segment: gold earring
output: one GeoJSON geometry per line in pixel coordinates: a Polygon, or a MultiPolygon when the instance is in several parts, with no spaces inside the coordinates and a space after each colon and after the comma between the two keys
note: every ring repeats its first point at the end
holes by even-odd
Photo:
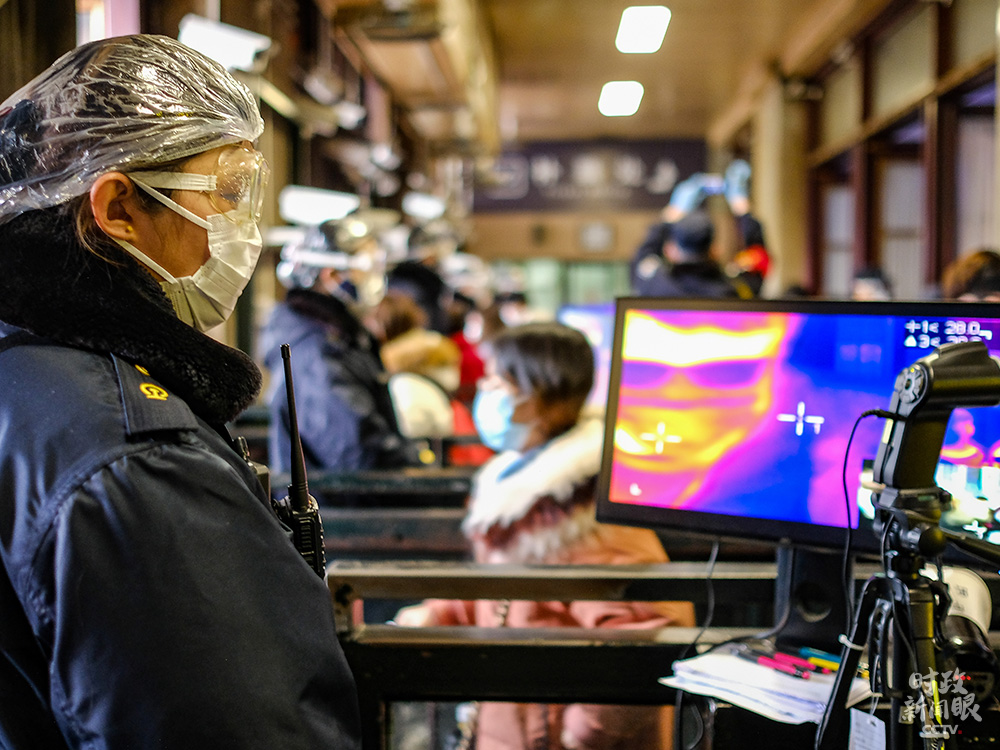
{"type": "Polygon", "coordinates": [[[126,225],[125,229],[126,233],[131,234],[134,230],[133,226],[129,224],[130,225],[126,225]]]}

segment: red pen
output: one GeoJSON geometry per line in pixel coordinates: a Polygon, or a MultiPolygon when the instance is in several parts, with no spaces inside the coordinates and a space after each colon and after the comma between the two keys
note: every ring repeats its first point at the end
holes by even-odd
{"type": "Polygon", "coordinates": [[[743,659],[790,675],[802,679],[809,679],[809,672],[802,669],[794,665],[781,662],[774,659],[768,656],[760,656],[744,652],[736,652],[736,656],[743,659]]]}

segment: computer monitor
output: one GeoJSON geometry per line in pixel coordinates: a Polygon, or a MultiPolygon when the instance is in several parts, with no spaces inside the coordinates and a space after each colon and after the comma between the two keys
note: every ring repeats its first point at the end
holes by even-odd
{"type": "Polygon", "coordinates": [[[607,399],[615,321],[615,305],[612,301],[603,303],[575,304],[564,305],[557,311],[556,319],[565,325],[575,328],[584,334],[591,346],[594,357],[594,384],[585,404],[590,408],[604,411],[607,399]]]}
{"type": "MultiPolygon", "coordinates": [[[[848,522],[854,529],[854,549],[877,551],[870,491],[863,488],[862,478],[869,473],[885,426],[876,416],[860,421],[847,454],[853,425],[866,409],[887,409],[899,372],[949,341],[982,340],[993,354],[1000,354],[1000,306],[952,302],[721,301],[624,298],[617,301],[602,470],[598,485],[598,520],[745,540],[783,541],[821,549],[842,549],[848,522]]],[[[953,509],[946,512],[941,525],[1000,545],[1000,408],[954,409],[934,479],[954,496],[953,509]]]]}

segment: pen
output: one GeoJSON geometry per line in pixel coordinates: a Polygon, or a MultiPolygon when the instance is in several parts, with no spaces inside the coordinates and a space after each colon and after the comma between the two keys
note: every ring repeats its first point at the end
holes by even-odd
{"type": "Polygon", "coordinates": [[[808,647],[800,647],[799,652],[800,655],[806,658],[815,658],[839,664],[840,660],[840,656],[827,652],[821,650],[808,647]]]}
{"type": "Polygon", "coordinates": [[[777,650],[760,650],[748,647],[747,651],[752,654],[757,656],[770,658],[783,663],[790,664],[802,670],[812,672],[817,672],[826,674],[833,671],[830,667],[816,663],[810,659],[804,659],[798,656],[777,650]]]}
{"type": "Polygon", "coordinates": [[[823,673],[829,673],[833,670],[829,666],[819,663],[821,660],[806,659],[780,651],[776,651],[770,655],[775,660],[793,665],[805,670],[823,673]]]}
{"type": "Polygon", "coordinates": [[[832,661],[816,657],[809,657],[808,661],[828,671],[838,671],[840,665],[839,661],[832,661]]]}
{"type": "Polygon", "coordinates": [[[767,656],[761,656],[746,652],[738,651],[735,655],[740,658],[801,679],[809,679],[809,672],[793,665],[781,662],[767,656]]]}

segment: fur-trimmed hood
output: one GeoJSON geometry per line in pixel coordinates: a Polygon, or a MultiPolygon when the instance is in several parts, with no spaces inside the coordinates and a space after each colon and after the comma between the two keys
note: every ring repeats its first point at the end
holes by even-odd
{"type": "Polygon", "coordinates": [[[387,372],[393,375],[402,372],[415,372],[435,380],[447,391],[452,392],[458,388],[460,375],[459,366],[461,354],[456,343],[437,331],[415,328],[382,344],[381,357],[387,372]]]}
{"type": "Polygon", "coordinates": [[[84,249],[76,239],[66,206],[25,213],[0,227],[0,320],[62,344],[102,352],[111,352],[146,368],[152,376],[183,398],[196,414],[215,425],[230,421],[254,401],[262,383],[259,369],[245,353],[224,345],[180,321],[156,280],[130,256],[114,247],[106,249],[110,262],[84,249]]]}
{"type": "Polygon", "coordinates": [[[481,541],[491,550],[502,550],[510,559],[527,562],[545,559],[584,537],[597,526],[594,516],[594,491],[601,464],[603,443],[603,421],[589,417],[548,443],[523,467],[505,476],[504,472],[523,457],[518,451],[505,451],[487,462],[476,476],[463,529],[468,536],[481,541]]]}

